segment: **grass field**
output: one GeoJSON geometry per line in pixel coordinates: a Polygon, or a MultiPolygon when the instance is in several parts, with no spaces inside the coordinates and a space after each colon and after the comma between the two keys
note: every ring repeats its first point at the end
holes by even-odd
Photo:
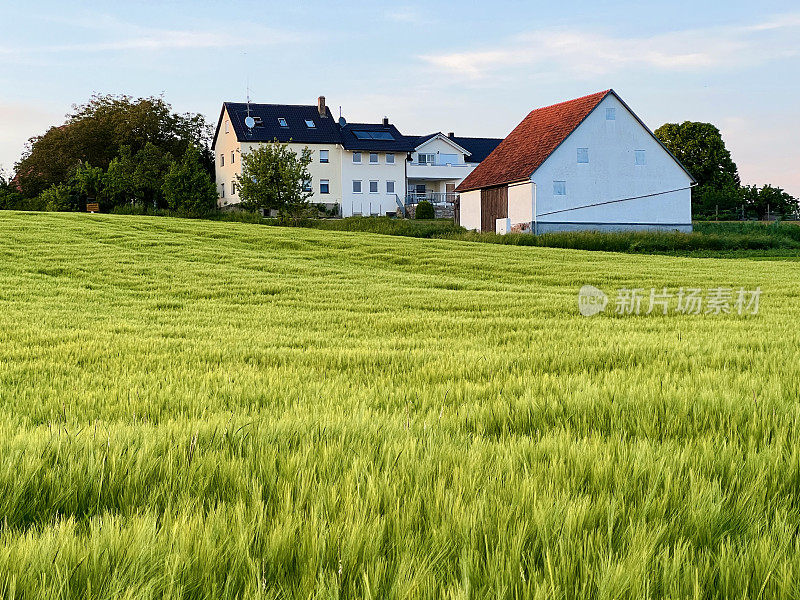
{"type": "Polygon", "coordinates": [[[523,247],[150,217],[2,212],[0,216],[0,598],[796,598],[800,597],[800,263],[784,261],[720,260],[523,247]],[[575,293],[586,282],[601,287],[762,287],[759,315],[579,316],[575,293]]]}

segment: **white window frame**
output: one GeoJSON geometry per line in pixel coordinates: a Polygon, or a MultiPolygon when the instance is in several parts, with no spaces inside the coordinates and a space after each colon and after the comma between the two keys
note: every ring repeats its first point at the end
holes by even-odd
{"type": "Polygon", "coordinates": [[[646,150],[640,149],[634,151],[634,166],[646,166],[647,162],[646,154],[646,150]]]}
{"type": "Polygon", "coordinates": [[[372,164],[379,164],[379,157],[378,153],[371,152],[370,154],[369,152],[369,163],[372,164]],[[376,160],[373,160],[373,156],[374,158],[376,160]]]}
{"type": "Polygon", "coordinates": [[[316,125],[313,119],[305,119],[305,123],[307,127],[307,128],[311,129],[316,128],[316,125]]]}
{"type": "Polygon", "coordinates": [[[360,152],[353,152],[352,160],[353,164],[362,164],[362,153],[360,152]]]}
{"type": "Polygon", "coordinates": [[[391,180],[387,180],[386,183],[386,193],[389,194],[395,194],[395,181],[391,180]],[[390,187],[391,185],[391,189],[389,189],[390,187]]]}
{"type": "Polygon", "coordinates": [[[363,193],[363,184],[362,180],[353,180],[352,185],[352,193],[356,194],[360,194],[363,193]],[[356,184],[358,184],[358,190],[356,190],[356,184]]]}
{"type": "Polygon", "coordinates": [[[329,194],[330,192],[330,181],[327,179],[321,179],[320,182],[320,194],[329,194]],[[323,186],[326,186],[327,189],[323,189],[323,186]]]}
{"type": "Polygon", "coordinates": [[[589,164],[589,148],[577,148],[577,164],[589,164]],[[583,157],[586,160],[582,160],[583,157]]]}
{"type": "Polygon", "coordinates": [[[418,153],[418,161],[417,161],[419,165],[434,165],[436,160],[436,153],[418,153]],[[428,157],[432,158],[428,161],[428,157]],[[423,161],[423,156],[425,158],[423,161]]]}
{"type": "Polygon", "coordinates": [[[393,153],[387,153],[386,152],[385,157],[386,164],[395,164],[395,154],[393,153]]]}
{"type": "Polygon", "coordinates": [[[614,107],[610,107],[606,108],[606,120],[609,121],[615,121],[616,119],[616,108],[614,107]]]}
{"type": "Polygon", "coordinates": [[[325,149],[322,149],[318,152],[320,152],[320,163],[329,163],[329,150],[325,149]]]}
{"type": "Polygon", "coordinates": [[[566,180],[553,180],[553,196],[567,196],[566,187],[566,180]]]}
{"type": "Polygon", "coordinates": [[[378,194],[379,192],[379,180],[370,180],[368,190],[370,194],[378,194]],[[373,183],[374,185],[374,192],[373,189],[373,183]]]}

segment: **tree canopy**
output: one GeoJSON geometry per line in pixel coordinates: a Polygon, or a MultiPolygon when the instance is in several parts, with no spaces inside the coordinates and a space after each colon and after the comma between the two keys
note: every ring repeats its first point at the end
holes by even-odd
{"type": "Polygon", "coordinates": [[[66,183],[75,173],[80,163],[85,163],[105,170],[126,146],[134,156],[150,146],[155,148],[163,155],[182,156],[190,145],[200,148],[203,165],[213,173],[213,159],[209,146],[213,130],[202,115],[189,113],[182,114],[174,113],[171,106],[161,97],[135,98],[124,95],[95,95],[87,103],[74,107],[62,125],[52,127],[42,135],[31,138],[21,159],[14,167],[23,195],[33,197],[55,184],[66,183]]]}
{"type": "Polygon", "coordinates": [[[164,179],[163,190],[166,201],[169,208],[194,216],[198,216],[209,213],[216,207],[217,196],[215,183],[202,166],[200,152],[195,146],[189,146],[181,161],[172,163],[164,179]]]}
{"type": "Polygon", "coordinates": [[[246,210],[276,210],[280,217],[299,218],[308,210],[308,198],[312,195],[311,186],[311,176],[307,168],[312,160],[312,152],[305,147],[299,156],[286,145],[275,140],[271,143],[265,144],[242,155],[242,174],[236,176],[242,205],[246,210]]]}
{"type": "Polygon", "coordinates": [[[768,216],[792,214],[797,211],[797,200],[779,188],[767,184],[760,188],[756,186],[741,186],[737,168],[718,128],[710,123],[686,121],[680,124],[668,123],[655,130],[655,134],[697,180],[697,185],[692,194],[692,217],[734,219],[753,217],[764,218],[768,216]]]}

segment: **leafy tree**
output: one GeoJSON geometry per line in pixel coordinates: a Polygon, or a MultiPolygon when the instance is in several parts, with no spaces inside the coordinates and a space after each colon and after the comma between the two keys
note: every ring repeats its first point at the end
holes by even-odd
{"type": "Polygon", "coordinates": [[[136,201],[145,207],[159,208],[164,206],[163,191],[164,179],[173,161],[172,155],[163,151],[149,141],[134,157],[135,166],[132,179],[136,201]]]}
{"type": "Polygon", "coordinates": [[[78,203],[72,187],[66,184],[58,184],[50,187],[40,194],[40,200],[43,204],[46,211],[74,211],[78,210],[78,203]]]}
{"type": "Polygon", "coordinates": [[[170,209],[184,212],[189,215],[196,216],[207,214],[215,209],[217,197],[216,185],[201,163],[201,154],[199,148],[190,145],[180,162],[173,162],[164,180],[163,191],[167,204],[170,209]]]}
{"type": "Polygon", "coordinates": [[[426,200],[421,200],[417,205],[415,212],[415,219],[435,219],[435,211],[434,207],[430,202],[426,200]]]}
{"type": "Polygon", "coordinates": [[[98,167],[94,167],[82,161],[77,168],[75,174],[72,179],[72,184],[79,197],[82,202],[90,202],[99,201],[104,191],[105,183],[105,175],[102,168],[98,167]]]}
{"type": "Polygon", "coordinates": [[[312,180],[307,168],[312,159],[312,152],[306,147],[299,156],[285,145],[275,140],[271,143],[262,145],[242,155],[242,174],[236,176],[242,205],[246,210],[277,210],[280,218],[290,218],[296,221],[308,214],[308,198],[313,194],[308,183],[312,180]]]}
{"type": "Polygon", "coordinates": [[[23,193],[27,197],[33,197],[53,184],[68,182],[82,161],[105,170],[126,145],[134,156],[150,144],[165,153],[180,157],[191,144],[200,147],[203,163],[209,172],[213,172],[213,160],[209,147],[213,129],[200,114],[176,114],[163,98],[155,97],[133,99],[129,96],[95,95],[85,104],[74,107],[64,124],[51,128],[42,135],[31,138],[25,152],[15,168],[23,193]]]}
{"type": "Polygon", "coordinates": [[[763,220],[770,217],[796,214],[798,208],[798,200],[780,188],[769,185],[764,185],[760,189],[756,186],[742,186],[740,196],[742,205],[746,216],[752,216],[763,220]]]}
{"type": "Polygon", "coordinates": [[[111,161],[104,177],[105,194],[111,207],[129,203],[133,204],[135,200],[134,179],[134,173],[136,165],[129,146],[123,146],[119,155],[111,161]]]}
{"type": "Polygon", "coordinates": [[[735,209],[738,200],[737,193],[740,181],[737,169],[717,127],[709,123],[687,121],[680,124],[668,123],[655,130],[655,135],[681,162],[697,181],[698,185],[693,192],[693,214],[700,216],[713,216],[718,208],[726,214],[735,209]]]}

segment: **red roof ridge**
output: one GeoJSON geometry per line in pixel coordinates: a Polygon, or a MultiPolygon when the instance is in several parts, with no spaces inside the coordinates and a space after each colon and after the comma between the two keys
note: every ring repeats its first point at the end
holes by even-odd
{"type": "Polygon", "coordinates": [[[600,92],[534,109],[508,135],[457,187],[456,191],[461,192],[510,183],[529,178],[541,165],[600,103],[609,94],[615,94],[611,88],[600,92]]]}

